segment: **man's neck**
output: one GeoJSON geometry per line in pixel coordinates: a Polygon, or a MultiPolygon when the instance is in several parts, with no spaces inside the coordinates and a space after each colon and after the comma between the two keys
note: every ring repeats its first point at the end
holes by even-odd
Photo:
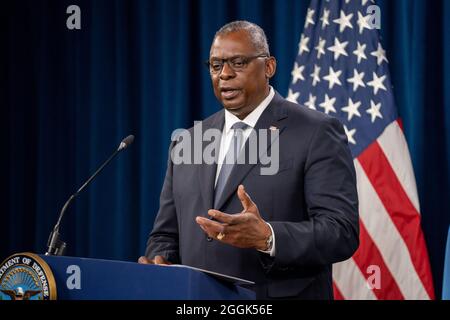
{"type": "Polygon", "coordinates": [[[270,92],[270,86],[268,85],[265,90],[265,94],[264,95],[257,104],[254,105],[252,109],[245,113],[239,115],[235,115],[241,120],[243,120],[252,112],[266,99],[270,92]]]}
{"type": "Polygon", "coordinates": [[[234,123],[240,121],[244,122],[250,127],[254,128],[260,117],[264,111],[268,106],[271,102],[274,96],[275,96],[275,92],[273,88],[269,86],[269,93],[264,100],[262,100],[260,104],[249,113],[245,118],[241,118],[237,116],[226,110],[225,115],[225,130],[229,130],[234,123]]]}

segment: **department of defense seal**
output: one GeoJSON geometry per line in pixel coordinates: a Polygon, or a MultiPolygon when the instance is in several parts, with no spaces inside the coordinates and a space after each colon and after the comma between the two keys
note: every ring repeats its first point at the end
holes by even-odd
{"type": "Polygon", "coordinates": [[[28,253],[17,253],[5,259],[0,266],[0,300],[56,300],[57,296],[55,280],[50,268],[46,262],[36,254],[28,253]]]}

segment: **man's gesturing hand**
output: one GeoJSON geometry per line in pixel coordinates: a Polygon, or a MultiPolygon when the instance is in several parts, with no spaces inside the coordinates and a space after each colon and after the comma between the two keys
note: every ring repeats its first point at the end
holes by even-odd
{"type": "Polygon", "coordinates": [[[205,232],[211,237],[231,245],[242,248],[254,248],[260,250],[266,250],[267,245],[266,241],[271,234],[271,229],[261,217],[258,209],[256,205],[245,191],[244,186],[240,185],[237,190],[237,194],[243,206],[243,212],[236,214],[228,214],[211,208],[207,213],[217,221],[210,220],[200,216],[196,217],[196,221],[205,232]]]}

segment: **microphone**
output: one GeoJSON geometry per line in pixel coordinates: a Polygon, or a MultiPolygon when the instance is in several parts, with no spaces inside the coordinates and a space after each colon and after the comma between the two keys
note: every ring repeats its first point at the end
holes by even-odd
{"type": "Polygon", "coordinates": [[[60,224],[65,213],[69,205],[104,168],[119,152],[127,148],[134,140],[134,135],[130,135],[123,139],[116,150],[78,190],[73,194],[70,197],[64,205],[60,213],[59,217],[55,226],[50,234],[47,245],[47,251],[45,254],[46,256],[53,255],[59,256],[64,255],[66,248],[66,243],[60,240],[60,236],[59,232],[60,224]]]}

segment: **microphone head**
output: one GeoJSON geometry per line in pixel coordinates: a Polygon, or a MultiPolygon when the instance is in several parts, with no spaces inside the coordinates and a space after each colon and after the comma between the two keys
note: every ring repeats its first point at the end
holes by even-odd
{"type": "Polygon", "coordinates": [[[121,141],[124,143],[128,146],[133,143],[135,137],[133,136],[135,135],[130,135],[128,136],[124,139],[121,141]]]}
{"type": "Polygon", "coordinates": [[[122,150],[126,148],[133,143],[134,139],[134,135],[130,135],[123,139],[118,148],[118,151],[122,150]]]}

